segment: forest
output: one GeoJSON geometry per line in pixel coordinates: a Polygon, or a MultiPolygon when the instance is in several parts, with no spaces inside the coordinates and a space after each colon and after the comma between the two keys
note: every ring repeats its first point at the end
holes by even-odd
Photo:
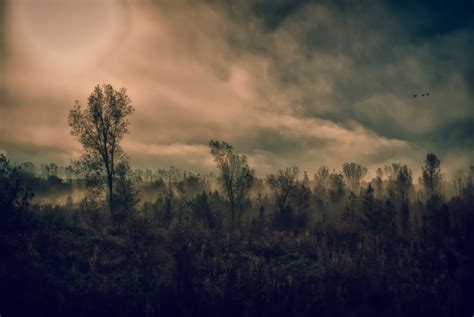
{"type": "Polygon", "coordinates": [[[143,170],[132,167],[133,158],[128,157],[120,143],[127,134],[134,109],[125,89],[115,90],[110,84],[94,88],[85,107],[76,102],[67,118],[73,138],[82,145],[83,155],[66,167],[51,163],[36,165],[30,162],[13,162],[3,153],[0,157],[0,316],[256,316],[471,316],[474,312],[474,165],[453,173],[444,173],[442,163],[435,153],[420,157],[420,169],[414,172],[406,165],[398,161],[369,172],[365,165],[349,161],[336,169],[316,165],[312,173],[290,166],[259,177],[249,164],[247,157],[225,141],[209,140],[209,154],[215,163],[215,172],[204,174],[184,171],[176,167],[143,170]]]}

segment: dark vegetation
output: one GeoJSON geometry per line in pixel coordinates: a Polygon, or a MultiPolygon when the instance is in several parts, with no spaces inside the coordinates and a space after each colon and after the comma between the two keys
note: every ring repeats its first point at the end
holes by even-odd
{"type": "Polygon", "coordinates": [[[474,276],[474,167],[457,173],[450,180],[442,174],[439,160],[432,152],[426,155],[419,182],[414,182],[411,170],[406,165],[394,164],[378,169],[372,179],[367,178],[367,168],[355,163],[346,163],[339,172],[322,166],[312,178],[294,166],[261,178],[256,177],[245,157],[225,142],[213,141],[209,143],[210,153],[216,161],[218,176],[186,173],[175,168],[155,171],[130,169],[128,158],[120,147],[120,139],[127,133],[128,117],[133,111],[125,91],[103,86],[95,89],[85,110],[76,104],[68,119],[74,135],[84,147],[84,156],[65,169],[54,164],[43,165],[39,171],[32,163],[13,164],[4,155],[0,155],[0,315],[5,316],[93,316],[218,315],[241,316],[305,315],[422,316],[471,316],[473,312],[474,276]],[[59,203],[47,195],[68,197],[59,203]]]}

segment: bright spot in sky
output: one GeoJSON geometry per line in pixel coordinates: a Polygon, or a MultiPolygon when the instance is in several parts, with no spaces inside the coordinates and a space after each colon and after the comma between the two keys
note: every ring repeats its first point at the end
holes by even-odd
{"type": "Polygon", "coordinates": [[[67,68],[79,68],[96,62],[119,44],[127,28],[127,9],[121,0],[47,0],[43,1],[15,0],[9,3],[9,14],[10,40],[17,51],[27,55],[37,63],[45,64],[49,67],[67,68]]]}

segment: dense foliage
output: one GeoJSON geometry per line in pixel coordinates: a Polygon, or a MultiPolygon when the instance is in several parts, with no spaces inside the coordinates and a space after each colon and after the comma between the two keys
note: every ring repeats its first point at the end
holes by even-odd
{"type": "Polygon", "coordinates": [[[0,307],[2,316],[29,315],[41,316],[142,315],[233,315],[362,315],[366,316],[423,315],[470,316],[474,310],[472,302],[474,291],[474,208],[472,174],[459,174],[450,187],[441,177],[439,160],[428,154],[418,188],[413,187],[411,170],[397,164],[379,170],[371,181],[364,182],[365,168],[352,164],[345,164],[341,173],[321,167],[311,181],[306,173],[301,179],[297,168],[282,170],[263,179],[255,178],[248,196],[239,197],[239,207],[231,214],[228,195],[222,187],[222,176],[214,177],[182,172],[176,169],[158,172],[118,170],[117,192],[121,207],[111,216],[106,198],[95,200],[87,195],[57,203],[33,197],[33,190],[41,195],[54,191],[68,195],[86,186],[81,178],[63,179],[59,173],[36,175],[32,163],[16,165],[0,156],[0,251],[0,307]],[[452,195],[446,195],[447,187],[452,188],[452,195]]]}

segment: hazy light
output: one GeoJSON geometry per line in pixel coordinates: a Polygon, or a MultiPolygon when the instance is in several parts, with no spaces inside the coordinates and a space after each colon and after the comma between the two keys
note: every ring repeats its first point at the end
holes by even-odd
{"type": "Polygon", "coordinates": [[[126,31],[127,17],[126,8],[121,1],[115,0],[86,1],[74,0],[52,0],[40,1],[17,0],[9,2],[9,40],[15,50],[27,55],[36,62],[50,67],[65,68],[79,68],[95,62],[120,43],[120,39],[126,31]]]}

